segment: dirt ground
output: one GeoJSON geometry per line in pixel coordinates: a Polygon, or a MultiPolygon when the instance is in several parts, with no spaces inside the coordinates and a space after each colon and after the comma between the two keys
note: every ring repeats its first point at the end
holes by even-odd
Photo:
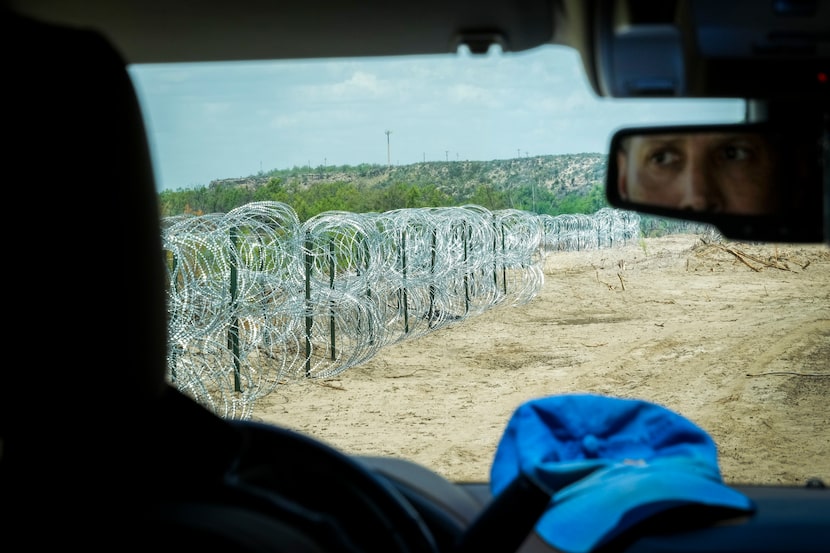
{"type": "Polygon", "coordinates": [[[830,249],[822,245],[762,245],[723,241],[706,242],[698,235],[675,235],[628,244],[622,249],[553,253],[546,258],[544,286],[536,297],[522,306],[501,306],[418,339],[386,347],[366,364],[346,370],[333,380],[289,382],[256,403],[253,418],[300,430],[350,453],[401,456],[423,464],[452,480],[487,481],[493,455],[507,420],[518,405],[531,398],[574,392],[591,392],[653,401],[681,413],[710,433],[718,445],[722,475],[728,483],[804,484],[809,477],[819,477],[830,484],[830,249]]]}

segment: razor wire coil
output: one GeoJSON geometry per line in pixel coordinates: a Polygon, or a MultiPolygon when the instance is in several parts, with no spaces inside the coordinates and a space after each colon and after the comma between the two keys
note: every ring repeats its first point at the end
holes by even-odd
{"type": "Polygon", "coordinates": [[[372,358],[383,346],[418,337],[506,302],[516,306],[532,300],[544,284],[543,265],[547,253],[613,247],[639,237],[639,219],[635,213],[605,208],[592,215],[539,215],[518,210],[488,210],[480,206],[400,209],[382,213],[323,212],[301,223],[292,207],[279,202],[252,202],[224,214],[177,216],[163,219],[161,229],[168,270],[168,378],[172,384],[224,418],[250,418],[254,401],[288,380],[299,378],[330,378],[372,358]]]}

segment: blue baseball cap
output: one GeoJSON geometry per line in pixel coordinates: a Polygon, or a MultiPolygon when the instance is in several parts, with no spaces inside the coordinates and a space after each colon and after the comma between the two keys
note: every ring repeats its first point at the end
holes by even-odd
{"type": "Polygon", "coordinates": [[[666,408],[646,401],[589,394],[567,394],[531,400],[518,407],[509,421],[497,448],[491,470],[491,491],[495,497],[520,475],[525,475],[552,496],[547,508],[536,524],[536,533],[551,546],[566,553],[586,553],[608,542],[636,524],[668,509],[686,505],[708,506],[738,513],[754,511],[750,498],[724,484],[719,469],[716,444],[708,434],[689,420],[666,408]]]}

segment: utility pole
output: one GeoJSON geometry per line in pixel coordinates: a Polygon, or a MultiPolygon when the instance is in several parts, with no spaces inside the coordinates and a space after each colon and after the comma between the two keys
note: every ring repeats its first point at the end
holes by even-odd
{"type": "Polygon", "coordinates": [[[448,163],[448,150],[445,150],[445,158],[448,163]]]}
{"type": "Polygon", "coordinates": [[[387,159],[388,167],[391,167],[391,154],[390,135],[392,131],[390,130],[386,130],[385,132],[387,139],[387,159]]]}
{"type": "Polygon", "coordinates": [[[536,214],[536,201],[535,188],[536,190],[535,181],[536,183],[535,178],[531,180],[532,194],[532,212],[536,214]]]}

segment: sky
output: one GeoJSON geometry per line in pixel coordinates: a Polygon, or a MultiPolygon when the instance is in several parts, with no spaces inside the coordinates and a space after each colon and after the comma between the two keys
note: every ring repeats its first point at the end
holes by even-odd
{"type": "Polygon", "coordinates": [[[213,180],[244,177],[277,169],[368,164],[403,165],[428,161],[490,160],[573,153],[606,153],[613,131],[624,126],[682,123],[737,122],[743,117],[743,103],[738,100],[646,100],[598,98],[590,87],[577,52],[564,46],[547,46],[530,52],[450,55],[326,60],[132,65],[129,69],[145,117],[158,191],[205,187],[213,180]]]}

